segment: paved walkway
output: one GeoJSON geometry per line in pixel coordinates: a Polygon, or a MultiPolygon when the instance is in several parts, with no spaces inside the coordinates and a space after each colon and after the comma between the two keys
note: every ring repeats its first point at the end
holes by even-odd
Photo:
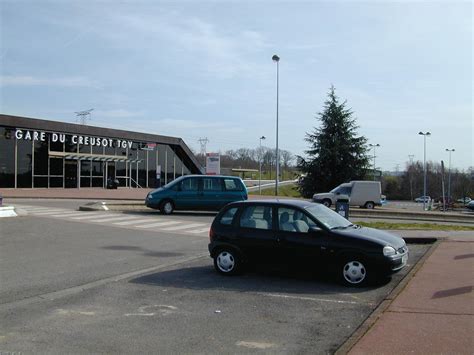
{"type": "Polygon", "coordinates": [[[376,322],[351,350],[348,354],[474,354],[474,295],[473,291],[474,281],[474,234],[469,237],[465,234],[452,233],[451,237],[441,242],[437,248],[428,258],[405,288],[376,322]]]}

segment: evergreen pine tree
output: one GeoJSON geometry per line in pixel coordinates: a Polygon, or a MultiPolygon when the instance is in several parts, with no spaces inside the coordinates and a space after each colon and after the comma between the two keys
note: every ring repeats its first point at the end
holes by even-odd
{"type": "Polygon", "coordinates": [[[335,87],[331,86],[323,112],[318,114],[316,118],[321,122],[320,128],[315,127],[312,133],[306,133],[305,139],[311,147],[306,152],[307,158],[299,157],[298,167],[304,176],[300,183],[299,189],[303,196],[310,197],[316,192],[326,192],[344,182],[363,179],[369,166],[369,159],[367,155],[367,139],[362,136],[357,136],[357,126],[351,110],[346,108],[346,101],[340,104],[335,92],[335,87]]]}

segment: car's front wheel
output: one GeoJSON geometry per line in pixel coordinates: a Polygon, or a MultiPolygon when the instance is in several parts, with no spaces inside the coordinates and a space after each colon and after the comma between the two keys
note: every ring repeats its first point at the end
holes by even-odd
{"type": "Polygon", "coordinates": [[[367,209],[374,209],[375,205],[374,202],[370,201],[368,202],[366,202],[364,206],[367,209]]]}
{"type": "Polygon", "coordinates": [[[221,249],[215,254],[214,259],[214,266],[217,271],[222,274],[227,275],[233,275],[237,274],[241,270],[241,266],[242,262],[239,254],[235,250],[228,248],[224,248],[226,249],[221,249]]]}
{"type": "Polygon", "coordinates": [[[331,200],[327,199],[324,199],[322,202],[323,205],[329,208],[330,207],[332,203],[331,200]]]}
{"type": "Polygon", "coordinates": [[[174,206],[172,201],[170,200],[166,200],[162,202],[160,206],[160,210],[162,214],[169,215],[174,212],[174,206]]]}
{"type": "Polygon", "coordinates": [[[360,287],[366,285],[370,276],[367,262],[363,258],[358,256],[345,258],[341,263],[339,270],[342,283],[346,286],[353,287],[360,287]]]}

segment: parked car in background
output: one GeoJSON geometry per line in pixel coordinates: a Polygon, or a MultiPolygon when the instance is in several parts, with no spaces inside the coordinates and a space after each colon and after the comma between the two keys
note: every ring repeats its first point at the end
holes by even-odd
{"type": "Polygon", "coordinates": [[[164,214],[170,214],[175,210],[203,210],[207,211],[220,209],[227,204],[231,202],[245,200],[248,198],[247,190],[245,185],[239,177],[227,176],[191,175],[187,175],[179,178],[160,188],[151,191],[147,196],[145,202],[146,206],[151,208],[158,209],[164,214]]]}
{"type": "Polygon", "coordinates": [[[376,205],[380,206],[382,204],[381,193],[381,184],[377,181],[353,181],[339,185],[328,193],[318,193],[313,195],[313,201],[325,205],[327,208],[336,203],[336,201],[341,195],[345,195],[349,197],[349,204],[352,206],[359,206],[365,208],[373,209],[376,205]]]}
{"type": "Polygon", "coordinates": [[[458,199],[457,200],[458,203],[468,204],[471,200],[471,198],[469,197],[466,197],[458,199]]]}
{"type": "Polygon", "coordinates": [[[419,203],[423,203],[423,202],[427,203],[431,202],[431,197],[429,196],[422,196],[415,198],[415,202],[419,203]]]}
{"type": "Polygon", "coordinates": [[[468,203],[466,207],[471,210],[474,210],[474,200],[472,201],[471,201],[468,203]]]}
{"type": "Polygon", "coordinates": [[[221,210],[212,223],[210,231],[210,242],[208,248],[217,272],[226,275],[237,275],[247,264],[254,263],[288,264],[303,263],[306,267],[316,271],[334,270],[342,283],[348,286],[360,286],[366,284],[369,279],[399,271],[408,263],[408,249],[404,240],[399,236],[375,229],[362,227],[355,225],[337,213],[323,205],[301,200],[286,200],[253,200],[231,203],[221,210]]]}

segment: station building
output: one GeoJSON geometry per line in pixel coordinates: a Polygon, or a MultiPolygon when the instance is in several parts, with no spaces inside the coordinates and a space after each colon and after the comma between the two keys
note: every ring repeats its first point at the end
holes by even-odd
{"type": "Polygon", "coordinates": [[[118,179],[119,186],[132,187],[155,188],[167,183],[183,175],[201,173],[200,165],[195,156],[181,138],[134,132],[68,123],[0,114],[0,188],[75,188],[106,187],[108,179],[118,179]]]}

